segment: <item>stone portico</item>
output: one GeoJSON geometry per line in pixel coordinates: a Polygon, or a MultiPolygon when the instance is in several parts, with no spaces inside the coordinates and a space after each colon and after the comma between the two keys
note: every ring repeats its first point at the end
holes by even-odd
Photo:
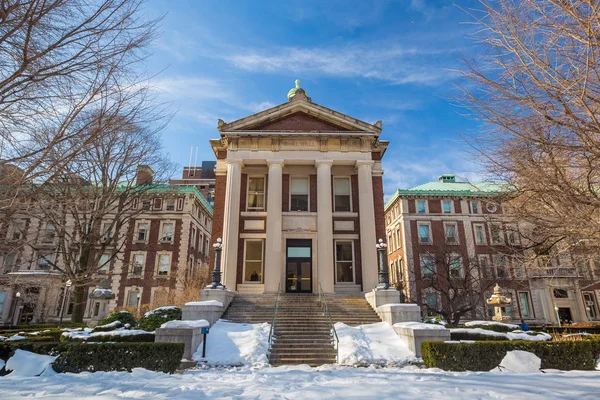
{"type": "Polygon", "coordinates": [[[244,293],[275,293],[280,287],[282,292],[318,293],[321,286],[325,293],[357,293],[371,291],[378,284],[376,240],[384,236],[383,211],[383,196],[381,159],[389,142],[380,140],[381,122],[370,124],[314,103],[298,85],[288,93],[288,102],[247,117],[229,123],[219,120],[220,138],[209,141],[217,158],[216,170],[215,206],[212,239],[223,238],[222,258],[223,282],[229,289],[244,293]]]}

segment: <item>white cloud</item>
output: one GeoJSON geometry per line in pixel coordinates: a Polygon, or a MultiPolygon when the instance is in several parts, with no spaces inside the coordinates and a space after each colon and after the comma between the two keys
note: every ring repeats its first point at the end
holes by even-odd
{"type": "Polygon", "coordinates": [[[264,102],[256,103],[249,103],[246,108],[250,111],[257,113],[273,107],[277,105],[269,101],[262,101],[264,102]]]}

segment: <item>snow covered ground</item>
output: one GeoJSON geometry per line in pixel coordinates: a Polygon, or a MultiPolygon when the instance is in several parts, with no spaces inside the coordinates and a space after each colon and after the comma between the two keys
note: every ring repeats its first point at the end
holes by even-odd
{"type": "Polygon", "coordinates": [[[3,400],[31,397],[42,399],[77,399],[94,397],[105,399],[206,399],[229,398],[278,399],[388,399],[544,399],[571,399],[586,400],[597,399],[600,391],[600,372],[556,372],[524,374],[502,373],[452,373],[435,370],[420,370],[415,367],[395,368],[359,368],[332,366],[317,368],[299,367],[212,369],[191,371],[183,374],[168,375],[139,369],[131,373],[104,372],[73,374],[54,374],[45,372],[43,376],[29,378],[5,376],[0,378],[0,392],[3,400]]]}
{"type": "Polygon", "coordinates": [[[393,365],[401,365],[406,364],[410,361],[415,359],[414,353],[410,351],[406,343],[398,336],[390,325],[384,322],[373,324],[363,325],[356,327],[349,326],[343,323],[336,323],[335,327],[339,340],[339,364],[348,365],[372,364],[393,365]]]}

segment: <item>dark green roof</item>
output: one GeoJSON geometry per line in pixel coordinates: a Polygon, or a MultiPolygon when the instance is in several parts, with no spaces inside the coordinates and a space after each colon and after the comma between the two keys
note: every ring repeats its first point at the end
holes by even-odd
{"type": "Polygon", "coordinates": [[[154,192],[174,192],[188,194],[192,194],[196,195],[204,206],[211,216],[213,215],[213,209],[205,198],[198,189],[194,186],[183,186],[167,184],[157,184],[159,185],[154,185],[150,188],[148,190],[149,193],[154,192]]]}

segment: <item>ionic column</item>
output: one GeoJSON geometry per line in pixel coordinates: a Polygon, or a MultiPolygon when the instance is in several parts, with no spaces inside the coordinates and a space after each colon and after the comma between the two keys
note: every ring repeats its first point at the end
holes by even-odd
{"type": "Polygon", "coordinates": [[[375,214],[373,194],[372,173],[372,167],[374,162],[370,160],[359,160],[356,164],[358,171],[359,216],[362,271],[363,292],[369,292],[376,287],[378,283],[378,279],[377,274],[378,270],[376,245],[377,243],[375,220],[375,214]]]}
{"type": "MultiPolygon", "coordinates": [[[[279,283],[282,282],[283,267],[282,246],[282,172],[284,163],[283,160],[275,160],[267,162],[269,168],[268,175],[267,209],[266,232],[265,258],[264,269],[264,289],[265,293],[273,293],[277,292],[279,283]]],[[[282,287],[282,292],[286,289],[282,287]]]]}
{"type": "Polygon", "coordinates": [[[318,242],[317,249],[317,278],[325,293],[334,293],[333,232],[332,212],[331,169],[332,161],[316,161],[317,171],[317,238],[318,242]]]}
{"type": "Polygon", "coordinates": [[[239,232],[240,200],[241,180],[241,169],[243,165],[242,161],[236,160],[227,160],[227,169],[226,190],[224,202],[223,233],[222,265],[223,275],[222,281],[225,286],[231,290],[236,290],[236,279],[239,232]]]}

